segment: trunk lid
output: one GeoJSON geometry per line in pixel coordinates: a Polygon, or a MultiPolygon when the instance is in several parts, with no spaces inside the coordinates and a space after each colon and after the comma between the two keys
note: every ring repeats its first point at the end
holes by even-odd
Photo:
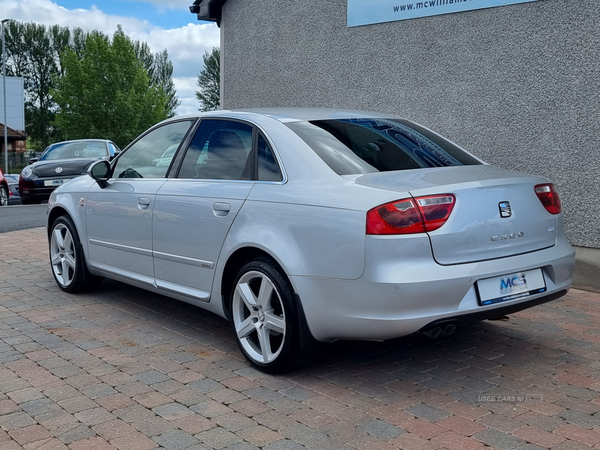
{"type": "Polygon", "coordinates": [[[456,203],[448,220],[441,228],[428,233],[435,260],[442,265],[450,265],[496,259],[540,250],[555,245],[559,216],[548,213],[535,193],[534,187],[538,184],[548,183],[546,179],[522,174],[486,165],[477,165],[367,174],[354,179],[357,184],[393,191],[408,193],[414,197],[439,194],[455,194],[456,203]]]}

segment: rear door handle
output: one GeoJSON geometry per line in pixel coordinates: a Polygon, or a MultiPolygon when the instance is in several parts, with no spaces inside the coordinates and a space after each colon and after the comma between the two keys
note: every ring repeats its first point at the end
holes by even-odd
{"type": "Polygon", "coordinates": [[[138,207],[138,208],[142,210],[147,209],[150,205],[150,198],[144,197],[139,197],[137,201],[138,207]]]}
{"type": "Polygon", "coordinates": [[[229,213],[231,209],[231,205],[227,203],[220,202],[217,202],[213,203],[213,211],[216,216],[220,216],[221,217],[225,216],[229,213]]]}

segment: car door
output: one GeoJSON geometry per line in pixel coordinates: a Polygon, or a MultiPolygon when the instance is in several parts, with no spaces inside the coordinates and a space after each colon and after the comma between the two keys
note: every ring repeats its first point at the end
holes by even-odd
{"type": "Polygon", "coordinates": [[[154,272],[152,252],[152,216],[156,194],[161,185],[165,184],[168,165],[157,165],[155,161],[172,145],[180,145],[194,120],[181,120],[162,125],[149,131],[121,154],[113,166],[111,179],[105,187],[94,184],[87,196],[87,240],[89,263],[94,267],[142,284],[154,284],[154,272]]]}
{"type": "Polygon", "coordinates": [[[233,120],[213,119],[204,119],[200,124],[183,159],[177,178],[171,178],[161,186],[156,197],[154,213],[154,262],[156,282],[161,289],[186,295],[202,301],[209,301],[216,263],[225,238],[231,225],[254,185],[253,176],[253,126],[233,120]]]}

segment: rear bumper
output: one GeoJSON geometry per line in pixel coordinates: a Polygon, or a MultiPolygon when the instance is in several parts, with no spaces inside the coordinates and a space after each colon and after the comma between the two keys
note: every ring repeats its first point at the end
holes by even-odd
{"type": "Polygon", "coordinates": [[[575,258],[575,251],[565,240],[561,240],[554,247],[531,253],[495,260],[450,266],[441,266],[435,263],[432,258],[418,257],[416,253],[427,252],[429,247],[421,246],[409,257],[405,259],[398,257],[395,262],[379,267],[367,256],[367,267],[364,275],[358,280],[346,280],[303,277],[289,277],[301,300],[311,333],[319,341],[328,342],[340,339],[385,340],[408,335],[428,327],[439,321],[454,321],[466,324],[515,312],[561,297],[570,289],[575,258]],[[475,285],[478,280],[506,275],[537,268],[541,269],[546,283],[546,292],[522,298],[480,307],[475,285]]]}
{"type": "MultiPolygon", "coordinates": [[[[37,201],[48,200],[51,194],[58,186],[44,186],[44,179],[34,179],[32,180],[20,180],[19,187],[19,191],[23,202],[24,201],[37,201]]],[[[71,180],[74,176],[70,177],[61,177],[66,182],[71,180]]]]}
{"type": "Polygon", "coordinates": [[[53,189],[49,191],[45,190],[30,190],[26,192],[21,195],[21,200],[23,203],[28,202],[40,202],[44,200],[48,200],[51,194],[53,189]]]}
{"type": "Polygon", "coordinates": [[[511,314],[536,306],[555,300],[562,297],[568,293],[568,289],[563,289],[555,292],[551,294],[536,298],[519,302],[519,303],[502,306],[492,309],[484,309],[469,313],[446,317],[427,324],[418,331],[425,329],[429,329],[441,323],[455,323],[458,325],[467,325],[489,319],[495,319],[506,315],[511,314]]]}

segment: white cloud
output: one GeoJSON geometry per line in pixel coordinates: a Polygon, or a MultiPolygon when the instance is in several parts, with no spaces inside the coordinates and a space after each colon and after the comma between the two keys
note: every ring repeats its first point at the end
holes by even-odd
{"type": "Polygon", "coordinates": [[[160,51],[166,48],[174,65],[174,76],[197,76],[202,67],[202,56],[206,51],[210,51],[214,47],[218,47],[220,42],[219,33],[219,29],[213,24],[189,24],[184,27],[168,30],[156,28],[150,30],[136,31],[123,28],[126,34],[135,40],[146,41],[154,51],[160,51]]]}
{"type": "Polygon", "coordinates": [[[184,115],[196,113],[199,111],[199,103],[195,97],[186,97],[182,99],[182,101],[178,109],[178,115],[184,115]]]}
{"type": "Polygon", "coordinates": [[[177,112],[182,115],[187,114],[191,114],[198,111],[199,104],[195,96],[195,92],[198,88],[196,84],[197,76],[191,77],[186,77],[180,78],[174,77],[173,81],[176,89],[182,102],[177,112]]]}
{"type": "MultiPolygon", "coordinates": [[[[95,6],[85,9],[67,9],[49,0],[0,0],[1,18],[8,18],[25,22],[34,22],[47,25],[57,24],[69,27],[79,27],[87,31],[99,30],[111,36],[116,30],[118,25],[122,26],[124,32],[134,40],[146,41],[154,53],[166,48],[174,67],[173,75],[178,97],[183,101],[178,111],[181,114],[197,111],[198,105],[194,95],[196,79],[202,67],[202,55],[220,43],[219,30],[215,24],[199,23],[190,23],[183,27],[172,29],[165,29],[139,18],[106,14],[95,6]]],[[[143,0],[164,7],[168,5],[169,9],[180,9],[193,3],[191,0],[172,0],[168,2],[161,0],[143,0]]]]}
{"type": "Polygon", "coordinates": [[[79,8],[69,10],[49,0],[1,0],[0,8],[4,17],[25,22],[34,22],[47,25],[57,24],[67,27],[80,27],[85,30],[99,30],[111,34],[116,30],[118,24],[129,29],[146,29],[152,26],[149,22],[135,18],[122,16],[107,15],[93,5],[88,9],[79,8]]]}
{"type": "Polygon", "coordinates": [[[129,1],[142,1],[146,3],[150,3],[156,6],[159,11],[170,9],[168,10],[189,10],[189,6],[193,5],[193,0],[167,0],[169,1],[161,0],[126,0],[129,1]]]}

